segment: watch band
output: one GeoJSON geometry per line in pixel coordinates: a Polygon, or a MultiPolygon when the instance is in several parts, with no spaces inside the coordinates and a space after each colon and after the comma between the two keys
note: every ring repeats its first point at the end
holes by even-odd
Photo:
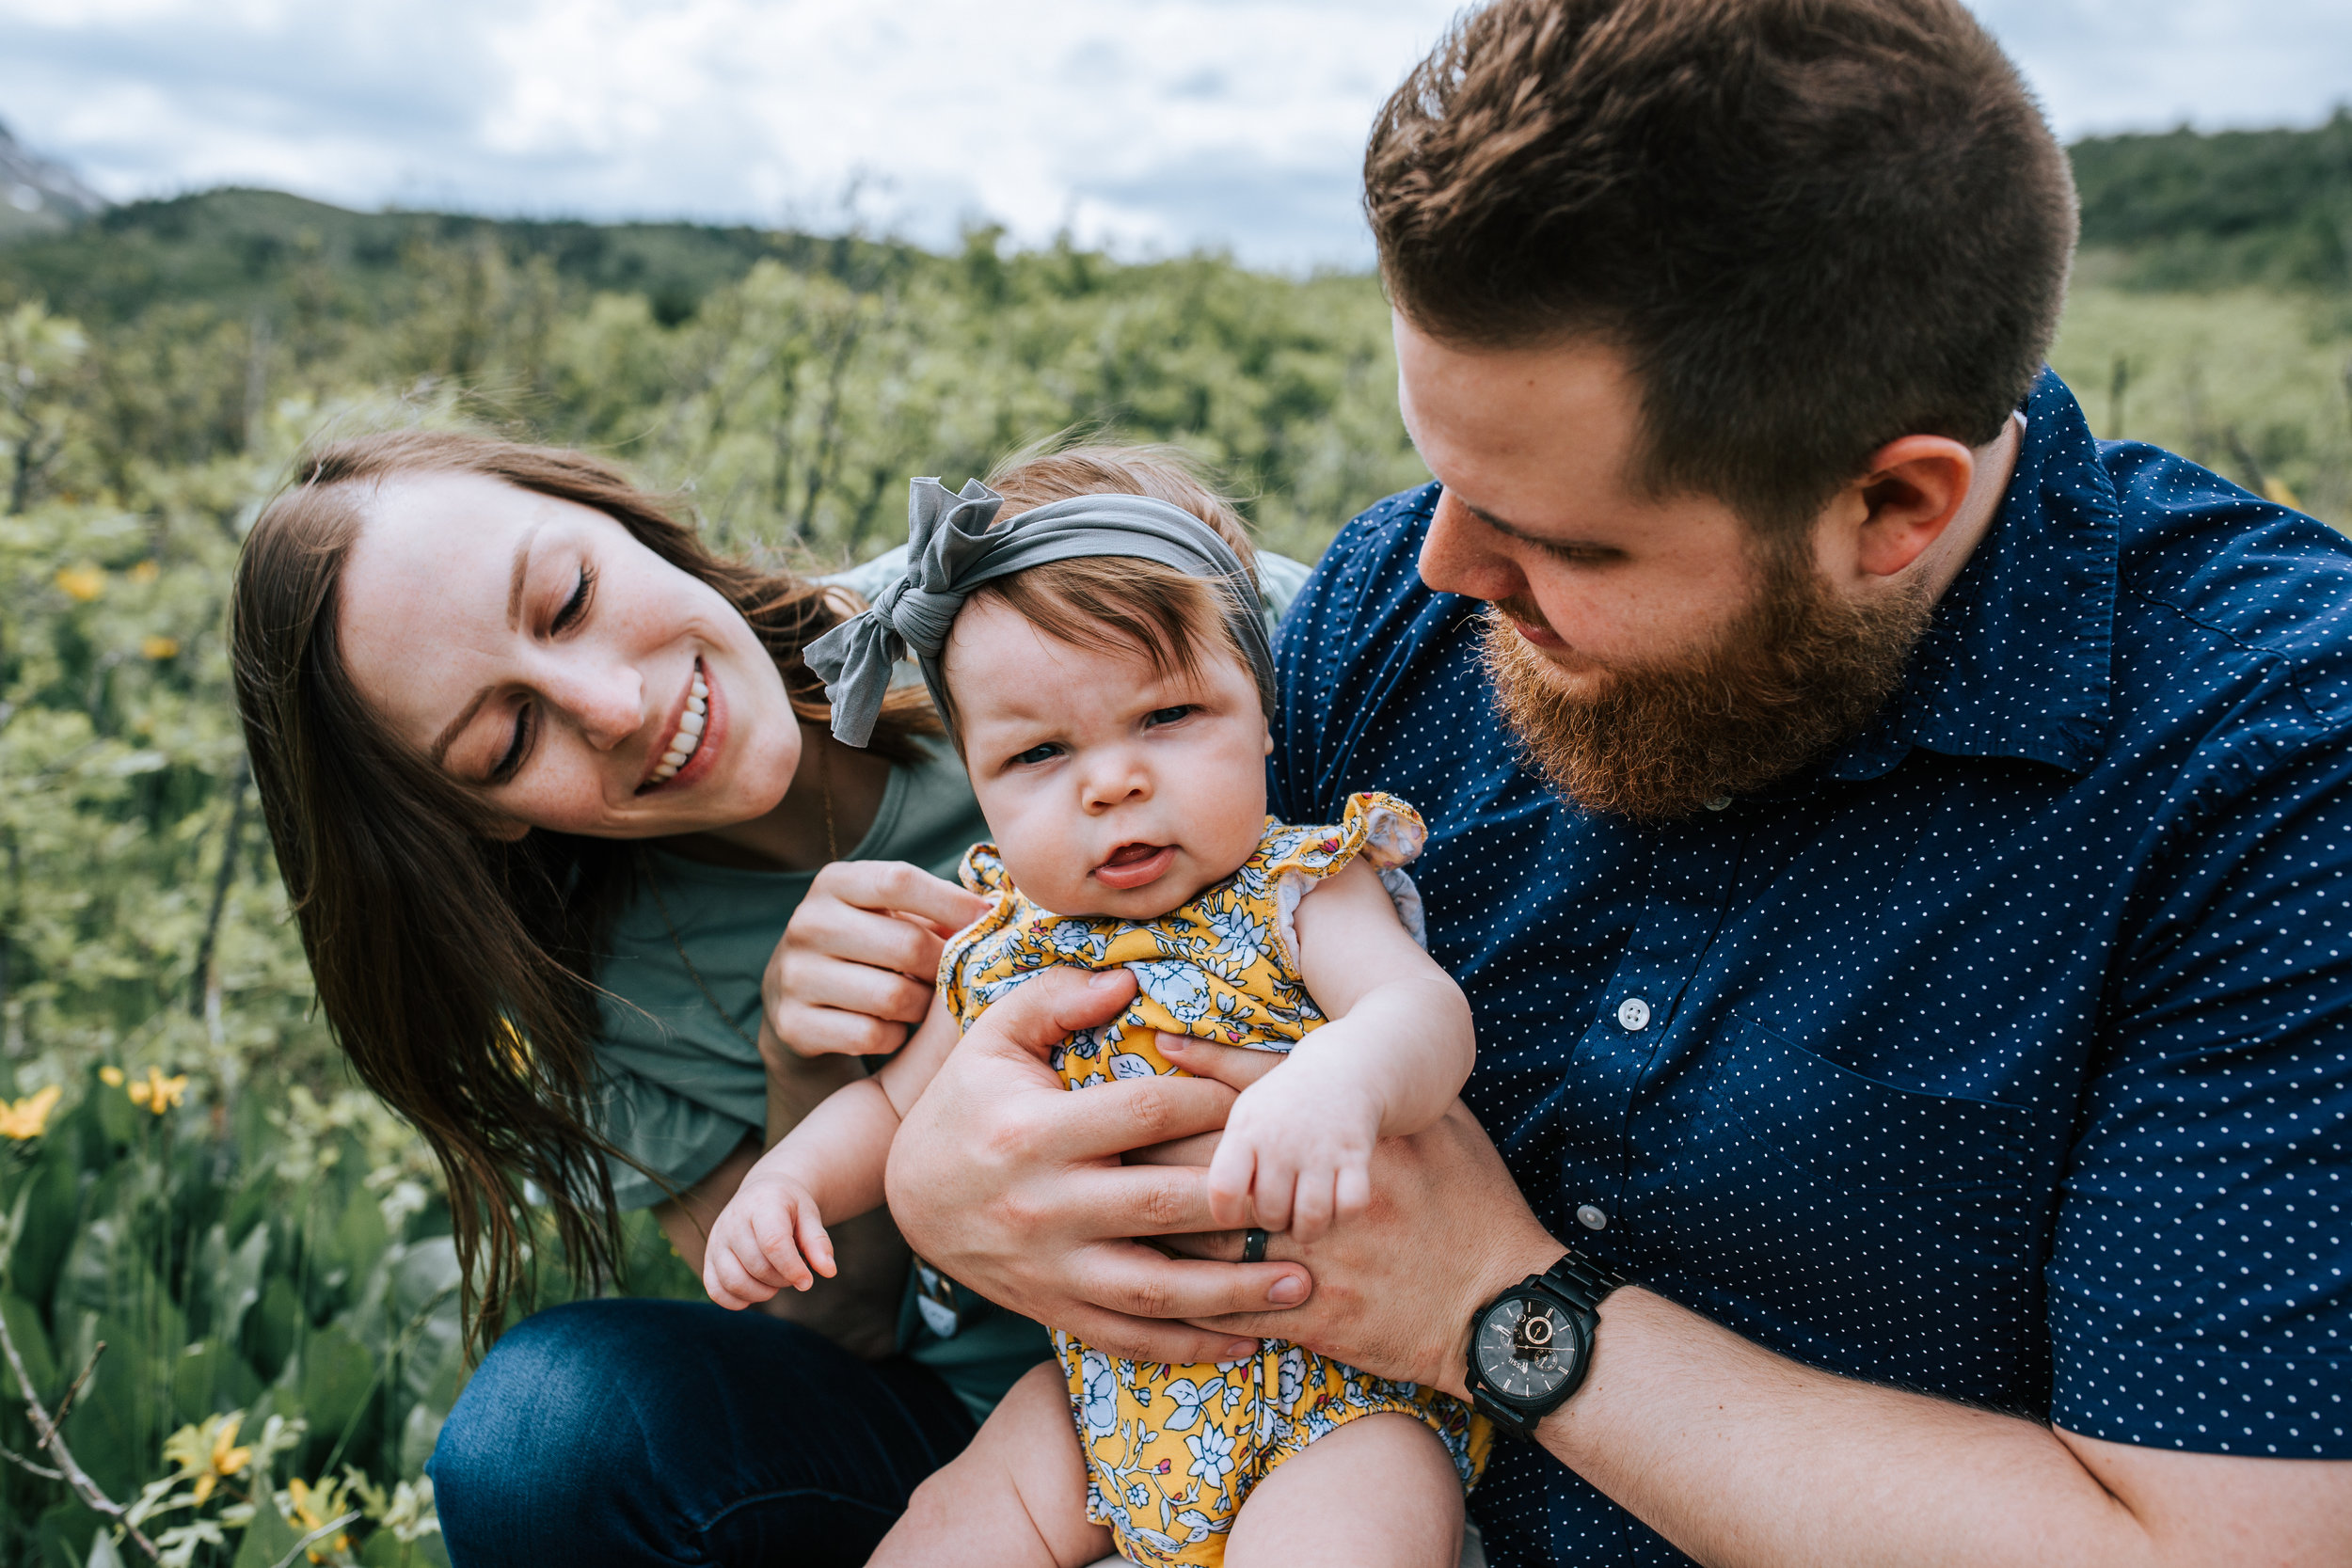
{"type": "Polygon", "coordinates": [[[1583,1313],[1597,1316],[1599,1302],[1613,1291],[1630,1282],[1626,1275],[1571,1249],[1539,1278],[1539,1283],[1583,1313]]]}
{"type": "MultiPolygon", "coordinates": [[[[1474,1408],[1504,1430],[1533,1442],[1540,1421],[1579,1391],[1589,1369],[1590,1349],[1602,1298],[1632,1281],[1625,1275],[1571,1248],[1542,1275],[1529,1276],[1517,1290],[1537,1291],[1551,1297],[1578,1317],[1586,1348],[1571,1378],[1539,1408],[1518,1408],[1505,1402],[1485,1385],[1473,1354],[1469,1384],[1474,1408]]],[[[1490,1303],[1478,1313],[1481,1321],[1495,1303],[1490,1303]]]]}

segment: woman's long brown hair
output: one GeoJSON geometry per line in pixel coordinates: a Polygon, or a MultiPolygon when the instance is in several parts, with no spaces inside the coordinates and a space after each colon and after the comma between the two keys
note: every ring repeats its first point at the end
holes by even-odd
{"type": "MultiPolygon", "coordinates": [[[[446,1175],[470,1343],[487,1344],[532,1284],[526,1193],[548,1205],[573,1271],[594,1291],[616,1275],[619,1222],[606,1157],[621,1157],[598,1132],[595,958],[600,936],[631,885],[635,846],[538,830],[510,843],[492,836],[483,806],[414,748],[397,740],[360,700],[342,661],[337,634],[338,584],[370,492],[388,478],[414,472],[469,472],[605,512],[668,564],[714,588],[744,615],[782,671],[795,714],[821,725],[831,711],[800,650],[852,609],[835,590],[714,557],[665,502],[585,453],[441,432],[408,432],[341,441],[313,451],[256,522],[238,563],[232,601],[233,677],[255,779],[327,1023],[361,1080],[424,1135],[446,1175]]],[[[915,736],[939,731],[918,691],[906,691],[887,705],[872,749],[898,763],[917,760],[915,736]]]]}

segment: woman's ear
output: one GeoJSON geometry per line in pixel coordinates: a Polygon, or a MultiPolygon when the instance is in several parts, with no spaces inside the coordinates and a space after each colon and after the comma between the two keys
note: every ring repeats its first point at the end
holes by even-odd
{"type": "Polygon", "coordinates": [[[484,823],[483,830],[486,836],[502,843],[516,843],[524,838],[531,831],[531,825],[520,820],[502,816],[495,816],[484,823]]]}

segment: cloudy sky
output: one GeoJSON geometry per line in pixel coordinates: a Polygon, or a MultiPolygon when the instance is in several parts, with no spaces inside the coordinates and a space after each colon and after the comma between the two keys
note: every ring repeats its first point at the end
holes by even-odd
{"type": "MultiPolygon", "coordinates": [[[[995,219],[1030,243],[1062,229],[1136,255],[1221,245],[1263,265],[1361,264],[1368,250],[1355,209],[1355,166],[1372,110],[1453,13],[1444,0],[0,0],[0,115],[24,142],[67,160],[118,199],[234,182],[271,185],[353,206],[405,205],[541,215],[693,217],[836,228],[850,209],[867,225],[937,243],[969,221],[995,219]]],[[[2059,132],[2313,123],[2352,95],[2352,6],[2339,0],[1981,0],[1979,8],[2036,84],[2059,132]]]]}

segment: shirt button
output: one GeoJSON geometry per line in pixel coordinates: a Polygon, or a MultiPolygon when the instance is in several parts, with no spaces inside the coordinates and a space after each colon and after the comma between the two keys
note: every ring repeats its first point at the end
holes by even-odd
{"type": "Polygon", "coordinates": [[[1581,1225],[1589,1229],[1597,1231],[1606,1227],[1608,1217],[1603,1210],[1593,1204],[1587,1203],[1580,1206],[1575,1212],[1575,1217],[1581,1225]]]}
{"type": "Polygon", "coordinates": [[[1630,997],[1622,1002],[1615,1012],[1616,1020],[1622,1028],[1629,1032],[1639,1032],[1645,1028],[1650,1020],[1651,1010],[1645,1000],[1638,997],[1630,997]]]}
{"type": "Polygon", "coordinates": [[[1726,809],[1732,803],[1730,796],[1720,796],[1703,802],[1705,809],[1711,812],[1720,812],[1726,809]]]}

